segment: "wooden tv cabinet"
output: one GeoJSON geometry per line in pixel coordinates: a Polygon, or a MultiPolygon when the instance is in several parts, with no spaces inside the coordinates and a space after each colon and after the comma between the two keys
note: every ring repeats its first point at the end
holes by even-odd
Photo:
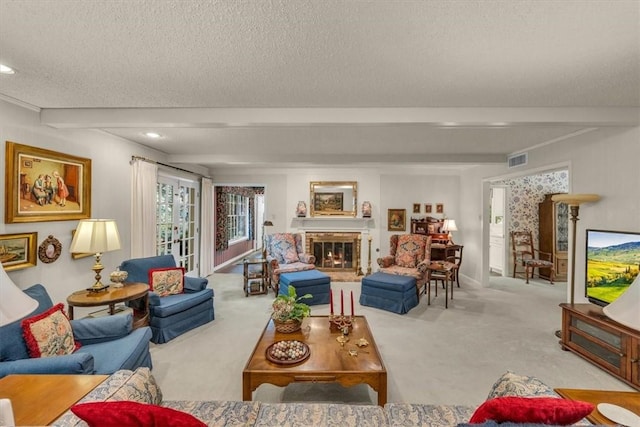
{"type": "Polygon", "coordinates": [[[560,344],[564,350],[568,350],[575,353],[618,378],[634,388],[640,390],[640,331],[627,327],[608,318],[603,312],[602,307],[592,304],[565,304],[559,304],[562,309],[562,332],[560,344]]]}

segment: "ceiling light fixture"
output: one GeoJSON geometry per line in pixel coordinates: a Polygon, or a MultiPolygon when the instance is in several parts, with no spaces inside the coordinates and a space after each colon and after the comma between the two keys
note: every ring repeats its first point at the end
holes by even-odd
{"type": "Polygon", "coordinates": [[[156,139],[158,139],[162,137],[162,135],[158,133],[154,132],[145,132],[144,135],[149,138],[156,139]]]}
{"type": "Polygon", "coordinates": [[[10,67],[3,64],[0,64],[0,74],[11,75],[15,74],[15,70],[10,67]]]}

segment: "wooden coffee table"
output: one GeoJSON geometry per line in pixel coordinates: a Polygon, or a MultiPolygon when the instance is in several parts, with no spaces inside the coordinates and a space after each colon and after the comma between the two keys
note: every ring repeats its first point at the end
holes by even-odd
{"type": "Polygon", "coordinates": [[[87,394],[106,379],[108,375],[8,375],[0,380],[0,398],[7,398],[11,400],[16,426],[38,426],[49,425],[87,394]]]}
{"type": "Polygon", "coordinates": [[[384,406],[387,398],[387,372],[367,322],[364,316],[355,316],[354,326],[349,335],[349,340],[343,347],[336,339],[342,333],[330,331],[328,316],[312,316],[304,319],[301,331],[287,334],[276,332],[273,321],[269,320],[243,371],[243,400],[247,401],[252,400],[252,393],[262,384],[267,383],[282,387],[295,382],[313,382],[338,383],[344,386],[351,386],[364,383],[373,388],[378,394],[378,405],[384,406]],[[310,350],[310,358],[292,365],[282,365],[271,362],[266,357],[267,347],[273,343],[282,340],[296,340],[306,343],[310,350]],[[368,346],[360,348],[354,343],[362,337],[369,342],[368,346]],[[357,355],[351,355],[349,350],[357,350],[357,355]]]}
{"type": "MultiPolygon", "coordinates": [[[[564,398],[572,400],[589,402],[597,406],[599,403],[608,403],[620,406],[629,410],[640,417],[640,392],[634,392],[607,391],[599,390],[575,389],[559,388],[554,390],[564,398]]],[[[599,425],[618,425],[600,413],[597,408],[591,414],[586,417],[590,422],[599,425]]]]}

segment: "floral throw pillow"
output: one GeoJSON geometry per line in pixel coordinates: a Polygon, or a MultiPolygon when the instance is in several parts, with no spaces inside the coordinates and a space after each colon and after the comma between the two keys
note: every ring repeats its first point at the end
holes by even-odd
{"type": "Polygon", "coordinates": [[[424,236],[411,235],[403,235],[399,237],[396,253],[396,265],[408,268],[415,268],[420,261],[424,258],[424,236]]]}
{"type": "Polygon", "coordinates": [[[170,295],[179,294],[184,292],[184,277],[185,269],[182,267],[174,267],[170,268],[161,268],[149,270],[149,280],[150,290],[162,297],[170,295]]]}
{"type": "Polygon", "coordinates": [[[75,341],[70,322],[63,310],[63,304],[59,303],[46,311],[30,318],[24,319],[21,323],[23,334],[31,358],[59,356],[73,353],[76,349],[80,348],[81,344],[75,341]]]}
{"type": "Polygon", "coordinates": [[[271,254],[277,259],[279,264],[289,264],[299,262],[298,252],[297,252],[295,239],[293,235],[286,233],[277,233],[272,236],[271,243],[271,254]]]}

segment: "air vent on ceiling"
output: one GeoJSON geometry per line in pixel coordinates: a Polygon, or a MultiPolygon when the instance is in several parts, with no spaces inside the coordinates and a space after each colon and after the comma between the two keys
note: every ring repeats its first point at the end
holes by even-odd
{"type": "Polygon", "coordinates": [[[508,167],[511,168],[522,166],[527,164],[528,160],[528,154],[526,153],[516,154],[518,155],[509,156],[508,159],[508,167]]]}

